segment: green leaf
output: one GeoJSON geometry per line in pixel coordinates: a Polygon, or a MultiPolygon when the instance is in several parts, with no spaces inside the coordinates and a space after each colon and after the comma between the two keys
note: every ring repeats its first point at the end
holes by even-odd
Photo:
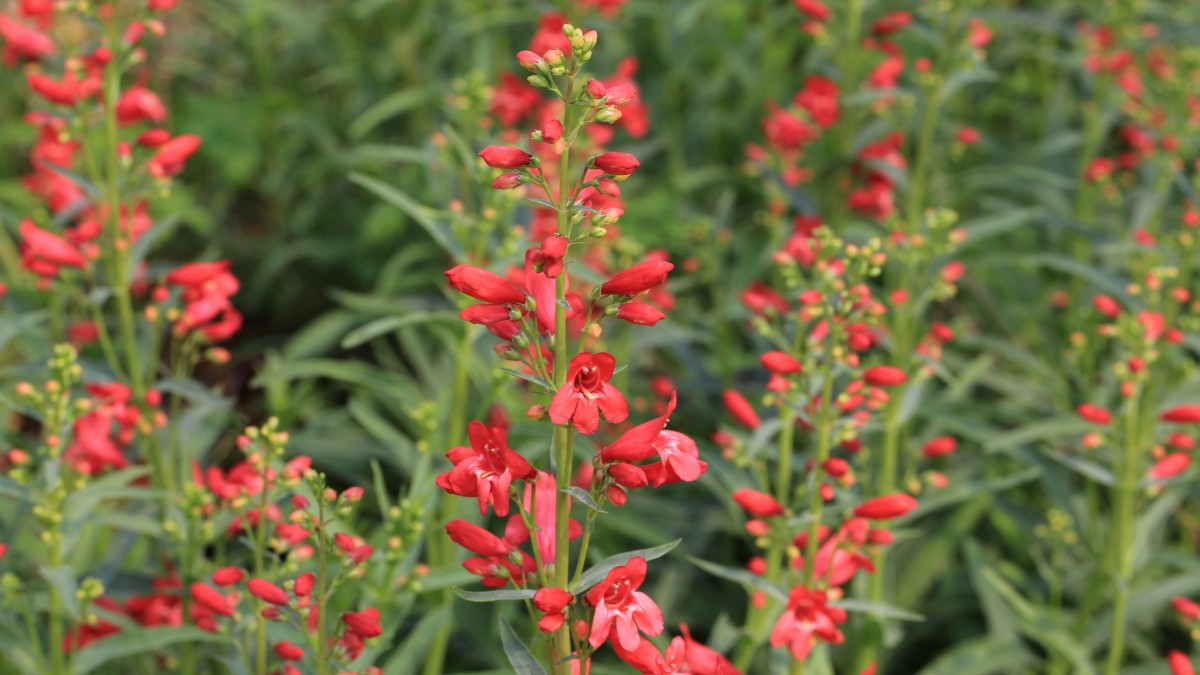
{"type": "Polygon", "coordinates": [[[480,592],[465,591],[459,588],[453,589],[457,595],[463,599],[472,602],[490,602],[512,600],[525,600],[532,599],[537,591],[530,589],[521,590],[513,589],[509,589],[480,592]]]}
{"type": "Polygon", "coordinates": [[[851,599],[847,599],[832,604],[848,611],[867,613],[878,617],[895,619],[903,621],[918,622],[924,621],[925,617],[921,614],[882,603],[873,602],[851,599]]]}
{"type": "Polygon", "coordinates": [[[1019,641],[1002,639],[994,636],[962,642],[920,671],[918,675],[985,675],[1024,672],[1025,666],[1033,660],[1028,651],[1024,649],[1019,641]]]}
{"type": "Polygon", "coordinates": [[[115,659],[157,652],[171,645],[182,642],[215,642],[229,639],[194,627],[181,626],[138,630],[126,630],[90,644],[77,654],[72,669],[72,675],[84,675],[115,659]]]}
{"type": "Polygon", "coordinates": [[[516,675],[545,675],[545,671],[526,646],[515,633],[508,621],[500,614],[499,619],[501,642],[505,653],[516,675]]]}
{"type": "Polygon", "coordinates": [[[551,389],[550,385],[542,379],[533,375],[512,369],[511,368],[501,367],[500,370],[510,375],[529,382],[547,389],[551,389]]]}
{"type": "Polygon", "coordinates": [[[761,590],[783,602],[787,602],[787,594],[785,590],[771,583],[761,576],[752,573],[745,569],[725,566],[691,556],[687,558],[695,565],[715,576],[739,583],[748,588],[761,590]]]}
{"type": "Polygon", "coordinates": [[[446,223],[437,219],[435,211],[421,204],[405,193],[396,188],[364,174],[353,172],[349,176],[350,181],[363,187],[403,211],[419,224],[430,236],[438,244],[456,261],[464,260],[464,252],[459,242],[455,239],[446,223]]]}
{"type": "Polygon", "coordinates": [[[606,513],[595,501],[588,492],[576,486],[572,486],[560,491],[569,495],[590,509],[599,513],[606,513]]]}
{"type": "Polygon", "coordinates": [[[454,313],[442,311],[438,312],[430,311],[428,312],[412,312],[404,315],[383,317],[372,321],[357,328],[347,334],[341,341],[341,348],[346,349],[352,349],[403,326],[422,323],[430,321],[452,319],[457,317],[454,313]]]}
{"type": "Polygon", "coordinates": [[[78,622],[80,618],[80,608],[76,592],[78,588],[77,578],[74,570],[70,566],[65,565],[56,567],[38,566],[39,573],[48,584],[52,592],[57,595],[68,615],[73,622],[78,622]]]}
{"type": "Polygon", "coordinates": [[[30,649],[31,644],[28,636],[20,634],[15,626],[4,622],[0,622],[0,653],[3,659],[26,675],[41,675],[45,672],[37,663],[38,657],[32,649],[30,649]]]}
{"type": "Polygon", "coordinates": [[[430,94],[427,88],[421,87],[400,90],[382,99],[369,107],[353,120],[347,128],[347,134],[349,138],[356,141],[361,139],[379,125],[398,115],[425,103],[430,94]]]}
{"type": "Polygon", "coordinates": [[[662,557],[674,549],[681,543],[683,539],[677,539],[661,546],[618,554],[607,558],[584,572],[576,583],[572,592],[578,594],[590,588],[604,579],[610,571],[627,563],[635,557],[641,557],[648,561],[662,557]]]}

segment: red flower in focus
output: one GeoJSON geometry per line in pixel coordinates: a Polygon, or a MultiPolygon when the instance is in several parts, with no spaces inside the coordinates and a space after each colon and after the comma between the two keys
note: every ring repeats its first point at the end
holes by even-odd
{"type": "Polygon", "coordinates": [[[509,146],[489,146],[478,154],[492,168],[515,169],[527,166],[531,163],[532,155],[518,148],[509,146]]]}
{"type": "Polygon", "coordinates": [[[656,308],[650,305],[642,303],[625,303],[617,305],[616,315],[617,318],[636,325],[653,326],[666,318],[665,314],[656,308]]]}
{"type": "Polygon", "coordinates": [[[606,352],[594,353],[583,352],[572,359],[569,365],[565,384],[555,393],[549,408],[550,419],[554,424],[561,425],[571,422],[580,433],[591,434],[597,430],[600,414],[610,423],[620,423],[628,417],[629,409],[625,396],[610,383],[615,367],[615,358],[606,352]]]}
{"type": "Polygon", "coordinates": [[[521,305],[525,303],[525,294],[519,289],[502,277],[490,271],[468,265],[462,264],[444,272],[452,288],[468,296],[485,303],[496,305],[521,305]]]}
{"type": "Polygon", "coordinates": [[[669,272],[674,269],[674,265],[666,260],[658,259],[652,259],[623,270],[614,275],[600,287],[600,293],[608,295],[632,296],[651,289],[664,283],[669,272]]]}
{"type": "Polygon", "coordinates": [[[452,470],[437,477],[438,486],[450,493],[460,496],[477,498],[481,514],[486,514],[487,504],[492,504],[497,516],[506,517],[509,512],[510,487],[513,480],[524,480],[536,478],[536,471],[524,458],[508,447],[505,429],[497,427],[489,429],[481,422],[472,421],[467,429],[472,446],[455,448],[447,452],[447,456],[455,465],[452,470]]]}
{"type": "Polygon", "coordinates": [[[606,152],[597,157],[594,161],[594,166],[607,174],[618,176],[629,176],[641,166],[636,157],[628,153],[616,152],[606,152]]]}
{"type": "Polygon", "coordinates": [[[574,596],[561,588],[553,587],[546,587],[538,590],[533,599],[534,606],[545,615],[538,623],[539,629],[545,632],[552,632],[558,629],[564,622],[566,618],[564,610],[573,600],[574,596]]]}
{"type": "Polygon", "coordinates": [[[553,279],[559,276],[563,269],[563,258],[566,253],[570,241],[565,237],[556,234],[547,237],[539,248],[535,249],[531,258],[535,271],[540,267],[540,271],[547,277],[553,279]]]}
{"type": "Polygon", "coordinates": [[[612,637],[613,643],[628,651],[637,650],[642,640],[639,630],[649,636],[659,635],[664,628],[661,611],[651,598],[644,593],[637,590],[645,580],[647,565],[645,558],[634,556],[626,565],[617,567],[610,571],[605,579],[590,590],[585,596],[588,603],[596,608],[588,641],[595,649],[612,637]]]}
{"type": "Polygon", "coordinates": [[[775,647],[787,645],[793,657],[799,661],[806,660],[815,642],[819,640],[832,644],[840,644],[845,638],[837,626],[848,619],[846,610],[828,606],[826,592],[818,590],[810,590],[802,586],[797,586],[790,591],[786,611],[778,618],[770,637],[770,644],[775,647]]]}

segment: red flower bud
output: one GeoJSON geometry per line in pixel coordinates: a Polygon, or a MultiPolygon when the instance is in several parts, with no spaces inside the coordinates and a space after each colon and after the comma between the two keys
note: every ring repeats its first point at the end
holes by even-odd
{"type": "Polygon", "coordinates": [[[632,296],[660,285],[664,283],[668,274],[674,267],[672,263],[659,259],[653,259],[633,266],[617,273],[600,287],[600,293],[607,295],[617,295],[632,296]]]}
{"type": "Polygon", "coordinates": [[[1169,409],[1161,414],[1160,418],[1164,421],[1181,424],[1196,423],[1200,423],[1200,404],[1183,404],[1169,409]]]}
{"type": "Polygon", "coordinates": [[[631,175],[640,165],[639,161],[632,154],[617,152],[606,152],[595,159],[594,166],[607,174],[619,176],[624,176],[631,175]]]}
{"type": "Polygon", "coordinates": [[[626,303],[618,306],[616,317],[623,320],[636,325],[653,326],[667,317],[655,307],[642,303],[626,303]]]}
{"type": "Polygon", "coordinates": [[[723,393],[724,402],[726,407],[735,420],[751,430],[757,430],[761,425],[761,421],[753,407],[739,392],[732,390],[728,390],[723,393]]]}
{"type": "Polygon", "coordinates": [[[1092,301],[1094,308],[1102,314],[1110,318],[1115,318],[1120,312],[1120,305],[1116,300],[1106,295],[1096,295],[1092,301]]]}
{"type": "Polygon", "coordinates": [[[237,584],[245,577],[245,573],[241,568],[235,567],[224,567],[215,571],[212,578],[213,582],[220,586],[231,586],[237,584]]]}
{"type": "Polygon", "coordinates": [[[303,597],[310,594],[315,584],[316,578],[314,574],[310,572],[301,575],[296,581],[293,588],[295,595],[303,597]]]}
{"type": "Polygon", "coordinates": [[[273,649],[276,655],[281,659],[287,661],[299,661],[303,659],[304,655],[303,649],[294,645],[287,641],[283,641],[276,644],[273,649]]]}
{"type": "Polygon", "coordinates": [[[565,607],[572,602],[574,596],[568,592],[560,588],[554,587],[547,587],[538,590],[533,599],[533,603],[538,610],[542,612],[552,614],[562,612],[565,607]]]}
{"type": "Polygon", "coordinates": [[[200,582],[191,584],[190,591],[193,600],[199,605],[216,614],[224,616],[234,616],[234,604],[230,599],[211,586],[200,582]]]}
{"type": "Polygon", "coordinates": [[[524,293],[501,276],[486,270],[464,264],[455,267],[445,273],[449,283],[455,290],[484,303],[501,305],[505,304],[518,305],[524,304],[526,300],[524,293]]]}
{"type": "Polygon", "coordinates": [[[1182,452],[1175,452],[1167,455],[1150,468],[1148,472],[1149,477],[1156,480],[1164,480],[1178,475],[1187,470],[1191,462],[1191,458],[1189,454],[1182,452]]]}
{"type": "Polygon", "coordinates": [[[855,508],[853,512],[856,516],[873,520],[883,520],[895,518],[905,515],[917,506],[917,500],[906,494],[901,493],[874,498],[855,508]]]}
{"type": "Polygon", "coordinates": [[[527,70],[534,71],[538,69],[544,62],[544,58],[540,55],[530,50],[521,50],[516,56],[518,62],[521,67],[527,70]]]}
{"type": "Polygon", "coordinates": [[[867,369],[864,373],[864,378],[869,384],[879,387],[892,387],[902,384],[907,380],[907,376],[901,369],[890,366],[877,366],[867,369]]]}
{"type": "Polygon", "coordinates": [[[343,622],[347,624],[348,630],[354,633],[364,640],[379,636],[383,633],[380,623],[380,612],[374,608],[369,608],[358,612],[351,612],[343,614],[341,618],[343,622]]]}
{"type": "Polygon", "coordinates": [[[1098,406],[1084,403],[1077,406],[1076,410],[1078,415],[1083,419],[1094,424],[1105,425],[1109,424],[1112,419],[1111,413],[1107,410],[1098,406]]]}
{"type": "Polygon", "coordinates": [[[760,355],[760,361],[764,368],[774,373],[781,375],[795,374],[801,372],[802,368],[801,363],[785,352],[779,351],[770,351],[760,355]]]}
{"type": "Polygon", "coordinates": [[[784,507],[770,495],[753,489],[741,489],[732,494],[733,499],[746,511],[751,515],[760,518],[779,516],[785,513],[784,507]]]}
{"type": "Polygon", "coordinates": [[[510,146],[489,146],[478,154],[492,168],[515,169],[528,166],[532,159],[532,155],[518,148],[510,146]]]}
{"type": "Polygon", "coordinates": [[[521,184],[521,177],[519,173],[515,171],[511,171],[502,174],[498,176],[493,180],[492,185],[493,189],[502,190],[508,190],[518,188],[521,184]]]}
{"type": "Polygon", "coordinates": [[[644,471],[640,468],[632,464],[621,462],[610,465],[607,469],[608,473],[618,485],[630,489],[635,489],[643,487],[648,484],[648,480],[644,471]]]}
{"type": "Polygon", "coordinates": [[[953,453],[957,447],[957,440],[950,436],[941,436],[930,440],[923,446],[923,453],[925,457],[932,458],[945,456],[953,453]]]}
{"type": "Polygon", "coordinates": [[[1172,675],[1195,675],[1191,662],[1188,656],[1179,651],[1170,651],[1168,658],[1169,667],[1172,675]]]}
{"type": "Polygon", "coordinates": [[[248,589],[252,595],[265,602],[276,605],[287,605],[290,599],[287,593],[281,588],[270,582],[260,578],[256,578],[249,581],[247,585],[248,589]]]}

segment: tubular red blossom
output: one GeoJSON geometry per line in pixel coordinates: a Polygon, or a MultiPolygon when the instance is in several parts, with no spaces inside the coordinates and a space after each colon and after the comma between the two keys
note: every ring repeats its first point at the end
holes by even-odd
{"type": "Polygon", "coordinates": [[[659,455],[660,461],[642,467],[651,486],[657,488],[663,485],[679,482],[690,482],[696,480],[707,470],[708,464],[699,459],[699,452],[694,440],[678,431],[666,430],[660,433],[651,446],[659,455]]]}
{"type": "Polygon", "coordinates": [[[1175,452],[1167,455],[1150,468],[1147,475],[1152,479],[1157,480],[1164,480],[1179,475],[1188,469],[1191,463],[1191,456],[1183,452],[1175,452]]]}
{"type": "Polygon", "coordinates": [[[779,516],[785,514],[785,508],[771,495],[752,489],[741,489],[734,492],[732,496],[739,506],[753,516],[760,518],[779,516]]]}
{"type": "Polygon", "coordinates": [[[181,172],[185,168],[187,160],[198,150],[202,142],[201,137],[194,135],[182,135],[168,141],[159,147],[156,155],[148,161],[147,168],[150,174],[156,178],[163,179],[171,177],[181,172]]]}
{"type": "Polygon", "coordinates": [[[674,412],[677,400],[676,394],[673,390],[664,413],[660,416],[638,425],[627,431],[614,442],[598,453],[602,463],[619,462],[635,462],[650,458],[656,454],[653,444],[665,427],[670,415],[674,412]]]}
{"type": "Polygon", "coordinates": [[[281,641],[274,646],[273,650],[280,659],[287,661],[301,661],[304,657],[304,653],[303,649],[287,641],[281,641]]]}
{"type": "Polygon", "coordinates": [[[1200,618],[1200,605],[1188,598],[1180,596],[1177,596],[1171,600],[1172,605],[1176,611],[1184,619],[1188,621],[1194,621],[1200,618]]]}
{"type": "Polygon", "coordinates": [[[594,166],[607,174],[618,176],[625,176],[630,175],[640,167],[640,164],[636,157],[628,153],[614,152],[606,152],[597,157],[594,161],[594,166]]]}
{"type": "Polygon", "coordinates": [[[802,369],[801,363],[784,351],[768,351],[760,356],[760,362],[764,368],[773,373],[780,375],[787,375],[800,373],[802,369]]]}
{"type": "Polygon", "coordinates": [[[808,112],[811,119],[819,126],[826,129],[834,125],[839,117],[838,97],[839,91],[838,85],[833,81],[818,75],[813,75],[806,78],[804,89],[795,96],[793,102],[808,112]]]}
{"type": "Polygon", "coordinates": [[[230,586],[235,585],[241,581],[246,575],[245,571],[237,567],[224,567],[215,571],[212,578],[213,582],[220,586],[230,586]]]}
{"type": "Polygon", "coordinates": [[[583,352],[572,359],[568,367],[565,384],[555,393],[548,410],[552,423],[559,425],[572,423],[581,434],[592,434],[597,430],[600,416],[611,423],[620,423],[628,417],[629,411],[628,404],[623,394],[610,383],[615,367],[615,360],[612,355],[605,352],[595,353],[583,352]]]}
{"type": "Polygon", "coordinates": [[[531,259],[535,270],[540,266],[542,274],[551,279],[557,278],[563,271],[563,260],[569,245],[569,240],[565,237],[556,234],[547,237],[539,248],[533,249],[534,253],[531,259]]]}
{"type": "Polygon", "coordinates": [[[192,599],[199,605],[213,613],[224,616],[233,616],[235,612],[232,600],[213,587],[200,582],[191,584],[190,591],[192,599]]]}
{"type": "Polygon", "coordinates": [[[522,184],[521,175],[515,171],[504,173],[494,179],[492,185],[493,188],[499,190],[508,190],[517,188],[522,184]]]}
{"type": "Polygon", "coordinates": [[[526,300],[524,293],[502,277],[490,271],[468,265],[462,264],[444,272],[449,284],[456,290],[472,298],[488,304],[503,305],[523,305],[526,300]]]}
{"type": "Polygon", "coordinates": [[[826,5],[819,0],[794,0],[794,4],[800,12],[819,22],[824,22],[830,18],[831,12],[826,5]]]}
{"type": "Polygon", "coordinates": [[[1196,675],[1189,657],[1185,654],[1179,651],[1171,651],[1168,656],[1168,664],[1171,671],[1171,675],[1196,675]]]}
{"type": "Polygon", "coordinates": [[[274,605],[281,606],[287,605],[290,600],[289,595],[281,588],[264,579],[258,578],[254,578],[247,583],[247,587],[250,593],[260,600],[274,605]]]}
{"type": "Polygon", "coordinates": [[[380,614],[377,608],[369,608],[358,612],[349,612],[342,615],[341,619],[347,626],[349,630],[364,640],[373,638],[382,635],[383,631],[380,622],[380,614]]]}
{"type": "Polygon", "coordinates": [[[617,273],[600,287],[600,293],[607,295],[632,296],[651,289],[664,283],[669,272],[674,269],[674,265],[667,261],[659,259],[653,259],[638,264],[617,273]]]}
{"type": "Polygon", "coordinates": [[[634,465],[622,462],[618,462],[611,465],[607,468],[607,472],[617,484],[628,489],[635,489],[643,487],[649,483],[645,472],[640,468],[634,465]]]}
{"type": "Polygon", "coordinates": [[[511,320],[510,310],[505,305],[483,304],[481,305],[473,305],[466,308],[460,313],[460,318],[470,323],[489,326],[498,323],[511,320]]]}
{"type": "Polygon", "coordinates": [[[115,111],[118,120],[121,125],[129,125],[148,120],[159,123],[165,120],[167,116],[167,109],[158,96],[146,87],[139,85],[135,85],[124,92],[118,102],[115,111]]]}
{"type": "Polygon", "coordinates": [[[468,550],[481,556],[497,558],[507,558],[514,549],[512,545],[484,529],[465,520],[455,520],[447,523],[446,530],[451,539],[468,550]]]}
{"type": "Polygon", "coordinates": [[[738,392],[734,390],[726,390],[723,394],[724,403],[727,409],[736,421],[751,430],[757,430],[761,425],[761,420],[751,404],[738,392]]]}
{"type": "Polygon", "coordinates": [[[294,584],[293,590],[295,595],[299,597],[309,596],[316,582],[316,576],[312,572],[308,572],[297,578],[294,584]]]}
{"type": "Polygon", "coordinates": [[[489,146],[478,154],[488,165],[494,168],[509,169],[518,169],[529,165],[532,159],[532,155],[518,148],[510,146],[489,146]]]}
{"type": "Polygon", "coordinates": [[[1093,307],[1099,312],[1109,318],[1114,318],[1120,314],[1121,308],[1119,303],[1111,297],[1106,295],[1096,295],[1092,301],[1093,307]]]}
{"type": "Polygon", "coordinates": [[[945,456],[954,453],[957,447],[957,443],[956,439],[950,436],[941,436],[930,440],[923,447],[922,451],[925,457],[932,458],[945,456]]]}
{"type": "Polygon", "coordinates": [[[639,630],[647,635],[653,636],[662,633],[664,626],[661,611],[651,598],[644,593],[637,590],[645,580],[647,565],[645,558],[635,557],[625,565],[617,567],[610,571],[604,580],[588,591],[585,598],[595,609],[589,642],[594,649],[611,638],[614,644],[628,651],[638,650],[642,640],[639,630]]]}
{"type": "Polygon", "coordinates": [[[1160,419],[1167,422],[1182,424],[1200,423],[1200,404],[1183,404],[1169,409],[1165,411],[1160,415],[1160,419]]]}
{"type": "Polygon", "coordinates": [[[1111,413],[1105,409],[1095,405],[1085,403],[1077,405],[1076,412],[1081,418],[1089,422],[1100,425],[1106,425],[1110,423],[1112,419],[1111,413]]]}
{"type": "Polygon", "coordinates": [[[636,325],[653,326],[666,318],[665,314],[656,308],[650,305],[642,303],[624,303],[619,305],[616,314],[617,318],[636,325]]]}
{"type": "Polygon", "coordinates": [[[715,650],[693,639],[687,624],[680,624],[679,628],[685,643],[685,662],[690,671],[696,675],[742,675],[731,662],[715,650]]]}
{"type": "Polygon", "coordinates": [[[23,240],[22,255],[24,264],[42,276],[56,276],[60,267],[84,268],[88,262],[77,249],[64,239],[38,227],[31,221],[27,219],[20,223],[20,233],[23,240]],[[50,274],[42,274],[43,270],[50,274]]]}
{"type": "Polygon", "coordinates": [[[858,517],[873,520],[884,520],[897,518],[906,514],[918,506],[917,500],[906,494],[899,493],[874,498],[856,507],[853,512],[858,517]]]}
{"type": "Polygon", "coordinates": [[[875,366],[864,371],[863,375],[866,382],[874,386],[881,387],[890,387],[897,386],[904,383],[908,378],[904,371],[898,368],[890,366],[875,366]]]}
{"type": "Polygon", "coordinates": [[[37,29],[23,25],[3,14],[0,14],[0,38],[3,38],[5,44],[4,55],[4,63],[11,65],[20,60],[36,61],[55,52],[55,44],[51,38],[37,29]]]}
{"type": "Polygon", "coordinates": [[[447,452],[447,456],[455,465],[452,470],[437,477],[437,485],[451,494],[477,498],[481,515],[486,513],[489,503],[493,506],[497,515],[503,517],[509,514],[510,486],[514,480],[531,480],[537,477],[536,471],[524,458],[507,446],[507,432],[501,427],[488,428],[480,422],[473,420],[467,428],[471,446],[455,448],[447,452]]]}
{"type": "Polygon", "coordinates": [[[826,592],[818,590],[810,590],[802,586],[797,586],[791,590],[786,609],[776,622],[770,637],[770,643],[773,647],[788,646],[793,657],[799,661],[806,660],[815,642],[819,640],[832,644],[840,644],[845,638],[837,626],[847,620],[847,613],[840,608],[828,606],[826,592]]]}

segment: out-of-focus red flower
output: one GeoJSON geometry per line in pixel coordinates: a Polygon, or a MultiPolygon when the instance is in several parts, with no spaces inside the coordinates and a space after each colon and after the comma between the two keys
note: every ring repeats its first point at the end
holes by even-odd
{"type": "Polygon", "coordinates": [[[259,599],[270,604],[281,606],[287,605],[290,600],[289,594],[280,587],[264,579],[258,578],[254,578],[247,583],[247,587],[250,593],[259,599]]]}
{"type": "Polygon", "coordinates": [[[1165,411],[1159,416],[1164,421],[1181,424],[1200,423],[1200,404],[1183,404],[1171,408],[1165,411]]]}
{"type": "Polygon", "coordinates": [[[732,497],[738,505],[751,515],[760,518],[779,516],[785,514],[785,508],[771,495],[752,489],[741,489],[733,492],[732,497]]]}
{"type": "Polygon", "coordinates": [[[341,617],[343,622],[347,624],[348,629],[363,639],[370,639],[382,635],[383,631],[380,622],[380,614],[377,608],[369,608],[361,611],[345,613],[341,617]]]}
{"type": "Polygon", "coordinates": [[[135,85],[124,92],[118,102],[115,111],[119,124],[128,125],[139,123],[148,120],[159,124],[167,118],[167,110],[158,95],[142,85],[135,85]]]}
{"type": "Polygon", "coordinates": [[[886,520],[901,517],[917,507],[917,500],[906,494],[900,493],[873,498],[855,508],[853,512],[858,517],[873,520],[886,520]]]}
{"type": "Polygon", "coordinates": [[[848,617],[846,611],[839,608],[828,606],[826,592],[818,590],[810,590],[802,586],[797,586],[790,591],[786,610],[778,619],[771,633],[770,642],[772,646],[777,647],[787,645],[793,657],[799,661],[806,660],[814,644],[819,640],[832,644],[839,644],[844,641],[844,637],[838,626],[846,621],[848,617]]]}
{"type": "Polygon", "coordinates": [[[761,425],[761,420],[751,404],[747,401],[743,395],[734,390],[726,390],[723,394],[724,405],[736,421],[751,430],[757,430],[761,425]]]}
{"type": "Polygon", "coordinates": [[[147,163],[147,169],[152,176],[159,179],[169,178],[183,171],[189,158],[198,150],[202,142],[199,136],[186,134],[174,138],[159,146],[157,152],[147,163]]]}

